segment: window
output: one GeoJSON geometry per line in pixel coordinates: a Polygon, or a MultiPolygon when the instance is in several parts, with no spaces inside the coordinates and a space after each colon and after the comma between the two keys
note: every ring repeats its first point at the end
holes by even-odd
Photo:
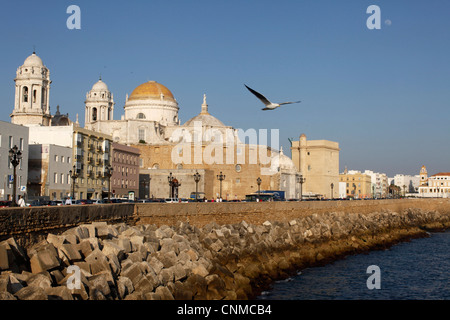
{"type": "Polygon", "coordinates": [[[143,128],[139,128],[138,131],[138,140],[141,141],[145,141],[145,129],[143,128]]]}
{"type": "Polygon", "coordinates": [[[54,156],[55,162],[58,162],[58,155],[56,155],[54,156]]]}
{"type": "Polygon", "coordinates": [[[13,148],[13,137],[11,136],[9,136],[9,148],[13,148]]]}
{"type": "Polygon", "coordinates": [[[137,119],[146,119],[145,115],[143,113],[139,113],[137,116],[137,119]]]}
{"type": "Polygon", "coordinates": [[[54,173],[54,183],[58,183],[58,174],[56,173],[54,173]]]}
{"type": "Polygon", "coordinates": [[[69,157],[67,157],[67,163],[70,163],[71,158],[69,157]]]}
{"type": "Polygon", "coordinates": [[[61,162],[64,163],[65,161],[65,157],[63,156],[61,156],[61,162]]]}
{"type": "Polygon", "coordinates": [[[64,184],[64,174],[61,174],[60,177],[60,183],[63,184],[64,184]]]}
{"type": "Polygon", "coordinates": [[[23,151],[23,138],[20,138],[19,143],[19,150],[23,151]]]}
{"type": "Polygon", "coordinates": [[[28,102],[28,87],[25,86],[23,89],[23,102],[28,102]]]}

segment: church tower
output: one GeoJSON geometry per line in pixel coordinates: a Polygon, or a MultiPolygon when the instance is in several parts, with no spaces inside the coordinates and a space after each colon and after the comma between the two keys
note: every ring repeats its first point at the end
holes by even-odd
{"type": "Polygon", "coordinates": [[[17,69],[15,81],[15,104],[11,116],[11,123],[28,126],[49,126],[51,118],[49,101],[50,87],[50,73],[47,67],[45,67],[41,59],[33,52],[24,62],[24,64],[17,69]]]}
{"type": "Polygon", "coordinates": [[[428,179],[427,170],[425,165],[424,164],[421,168],[420,173],[420,186],[427,186],[428,184],[428,179]]]}
{"type": "Polygon", "coordinates": [[[113,115],[114,105],[113,94],[109,90],[107,85],[100,79],[98,82],[94,84],[91,90],[86,94],[85,109],[85,129],[95,130],[95,123],[99,121],[106,121],[113,120],[113,115]]]}

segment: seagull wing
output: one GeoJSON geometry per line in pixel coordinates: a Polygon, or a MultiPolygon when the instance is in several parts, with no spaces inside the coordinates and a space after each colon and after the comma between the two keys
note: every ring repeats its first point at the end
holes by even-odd
{"type": "Polygon", "coordinates": [[[297,101],[293,102],[289,102],[279,103],[279,105],[283,105],[290,104],[300,103],[302,101],[297,101]]]}
{"type": "Polygon", "coordinates": [[[267,105],[271,105],[272,103],[266,98],[261,94],[250,88],[244,84],[247,89],[251,92],[267,106],[267,105]]]}

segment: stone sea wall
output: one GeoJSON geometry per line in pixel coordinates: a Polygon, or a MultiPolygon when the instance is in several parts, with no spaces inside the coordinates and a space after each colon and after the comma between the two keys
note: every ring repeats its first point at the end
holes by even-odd
{"type": "Polygon", "coordinates": [[[210,222],[200,226],[181,220],[172,224],[148,224],[130,225],[125,223],[109,224],[105,221],[82,224],[58,234],[49,233],[45,239],[25,249],[18,244],[13,237],[0,242],[0,299],[37,300],[51,299],[116,300],[143,300],[174,299],[193,300],[230,299],[252,299],[272,281],[286,277],[295,270],[324,263],[346,255],[384,247],[414,237],[426,236],[426,229],[446,229],[450,224],[450,213],[432,210],[406,209],[398,212],[388,210],[366,213],[327,212],[315,213],[285,221],[269,219],[261,223],[254,223],[241,220],[237,223],[224,223],[210,222]],[[80,270],[80,288],[69,289],[74,280],[71,270],[74,265],[80,270]]]}

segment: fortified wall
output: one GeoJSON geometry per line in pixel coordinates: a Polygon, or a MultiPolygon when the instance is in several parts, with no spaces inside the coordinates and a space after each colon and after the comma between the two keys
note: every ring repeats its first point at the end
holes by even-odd
{"type": "Polygon", "coordinates": [[[202,227],[209,223],[214,222],[220,225],[239,223],[243,221],[253,224],[261,224],[267,221],[287,222],[314,214],[333,213],[354,213],[365,214],[388,211],[400,213],[408,209],[420,209],[424,211],[436,211],[442,214],[450,214],[450,199],[399,199],[396,200],[325,201],[238,203],[231,202],[213,203],[182,203],[168,204],[164,203],[130,204],[82,205],[48,207],[6,208],[0,209],[0,241],[14,237],[19,244],[25,247],[46,238],[48,233],[56,234],[79,225],[94,222],[106,222],[110,224],[124,222],[130,225],[136,225],[153,224],[159,227],[164,225],[173,226],[178,222],[188,222],[191,226],[202,227]]]}

